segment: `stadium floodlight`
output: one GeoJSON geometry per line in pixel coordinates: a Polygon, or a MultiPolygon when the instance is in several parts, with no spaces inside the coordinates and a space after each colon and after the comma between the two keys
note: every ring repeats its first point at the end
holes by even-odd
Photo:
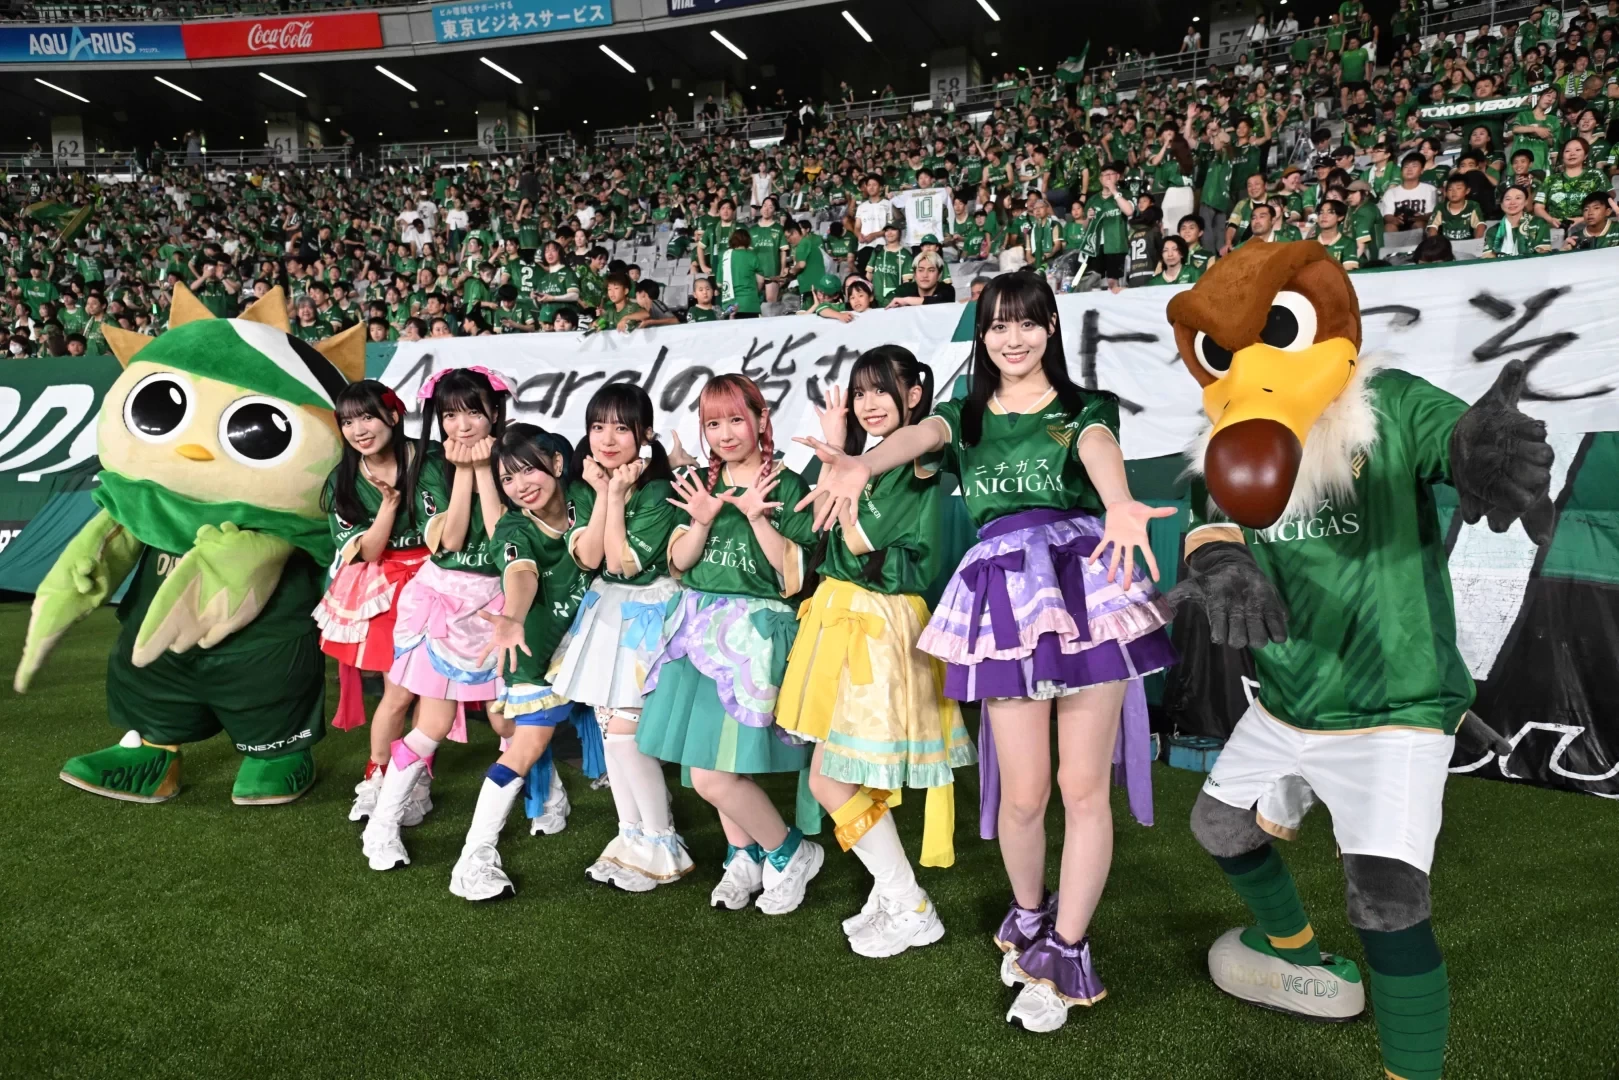
{"type": "Polygon", "coordinates": [[[197,102],[203,101],[199,96],[188,90],[160,76],[154,76],[155,81],[197,102]]]}
{"type": "Polygon", "coordinates": [[[998,22],[1002,20],[998,13],[991,5],[988,0],[978,0],[979,5],[992,20],[998,22]]]}
{"type": "Polygon", "coordinates": [[[492,70],[508,79],[517,85],[522,85],[523,81],[522,79],[508,70],[486,57],[481,56],[479,61],[492,70]]]}
{"type": "Polygon", "coordinates": [[[711,37],[740,59],[745,61],[749,58],[742,50],[724,36],[717,30],[710,30],[711,37]]]}
{"type": "Polygon", "coordinates": [[[380,64],[374,65],[376,71],[409,91],[414,93],[418,92],[417,87],[380,64]]]}
{"type": "Polygon", "coordinates": [[[34,81],[48,88],[87,104],[90,103],[89,99],[55,84],[40,78],[35,77],[34,81]]]}
{"type": "Polygon", "coordinates": [[[597,48],[630,74],[637,74],[637,69],[620,55],[605,44],[599,44],[597,48]]]}
{"type": "Polygon", "coordinates": [[[272,76],[265,72],[261,71],[257,74],[263,79],[284,89],[300,98],[308,98],[305,93],[290,85],[272,76]]]}
{"type": "Polygon", "coordinates": [[[848,10],[843,10],[841,14],[844,19],[857,34],[867,43],[872,43],[873,39],[865,29],[848,10]]]}

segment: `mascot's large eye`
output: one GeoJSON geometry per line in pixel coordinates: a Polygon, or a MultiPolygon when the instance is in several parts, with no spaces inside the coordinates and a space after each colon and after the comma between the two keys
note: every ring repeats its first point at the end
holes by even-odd
{"type": "Polygon", "coordinates": [[[1260,336],[1262,342],[1275,348],[1288,351],[1301,351],[1314,344],[1317,326],[1317,316],[1313,304],[1302,294],[1292,291],[1281,291],[1275,298],[1260,336]]]}
{"type": "Polygon", "coordinates": [[[1229,370],[1233,357],[1233,353],[1216,342],[1204,332],[1198,331],[1194,340],[1194,350],[1198,360],[1205,369],[1216,377],[1221,377],[1229,370]]]}
{"type": "Polygon", "coordinates": [[[219,426],[219,443],[234,460],[249,467],[266,468],[280,464],[292,455],[298,444],[299,426],[297,411],[282,402],[262,397],[247,397],[233,402],[222,414],[219,426]]]}
{"type": "Polygon", "coordinates": [[[147,376],[137,383],[126,398],[124,406],[124,420],[128,431],[144,441],[158,443],[171,439],[187,427],[194,410],[196,394],[190,380],[180,373],[164,371],[147,376]]]}

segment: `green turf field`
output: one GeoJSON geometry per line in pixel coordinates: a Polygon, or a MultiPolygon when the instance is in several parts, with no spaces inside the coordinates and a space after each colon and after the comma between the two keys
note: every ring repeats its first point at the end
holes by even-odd
{"type": "MultiPolygon", "coordinates": [[[[440,752],[433,815],[406,835],[414,864],[386,875],[368,871],[345,811],[366,755],[365,731],[331,733],[316,750],[322,780],[291,807],[249,809],[228,802],[237,756],[221,738],[186,750],[183,793],[162,807],[97,799],[56,779],[62,761],[116,739],[105,720],[102,676],[115,622],[107,610],[66,638],[27,698],[4,697],[0,835],[0,1075],[11,1077],[447,1078],[460,1077],[1065,1077],[1330,1080],[1381,1077],[1372,1022],[1316,1027],[1225,999],[1205,976],[1206,946],[1241,917],[1240,906],[1184,825],[1200,778],[1162,767],[1156,771],[1158,827],[1130,824],[1120,798],[1115,870],[1091,933],[1109,998],[1049,1037],[1009,1029],[991,934],[1008,900],[995,845],[976,840],[976,774],[960,785],[956,867],[920,872],[949,929],[942,943],[881,962],[851,955],[837,924],[861,903],[869,883],[855,861],[833,849],[802,910],[781,919],[707,908],[725,845],[713,813],[690,791],[677,792],[676,819],[699,866],[684,883],[636,897],[587,882],[582,873],[615,829],[610,795],[564,769],[575,811],[565,834],[535,839],[509,825],[503,857],[521,892],[515,900],[477,907],[451,897],[446,882],[495,739],[476,724],[471,745],[440,752]]],[[[1454,984],[1449,1077],[1586,1079],[1619,1075],[1619,999],[1611,974],[1619,949],[1619,834],[1608,802],[1461,777],[1451,784],[1436,871],[1436,923],[1454,984]]],[[[1326,817],[1319,813],[1287,852],[1324,947],[1360,954],[1344,918],[1341,881],[1326,817]]],[[[9,679],[25,626],[25,608],[0,605],[0,658],[9,679]]],[[[900,828],[914,854],[920,839],[920,799],[899,811],[900,828]]]]}

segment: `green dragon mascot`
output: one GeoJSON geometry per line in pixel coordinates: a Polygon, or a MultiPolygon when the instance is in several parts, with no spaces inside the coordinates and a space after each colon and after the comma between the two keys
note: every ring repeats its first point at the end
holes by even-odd
{"type": "Polygon", "coordinates": [[[147,803],[165,802],[180,790],[180,746],[226,731],[243,757],[233,788],[232,801],[243,806],[291,803],[315,782],[312,747],[324,734],[324,664],[311,614],[320,597],[333,546],[318,500],[341,451],[332,400],[344,384],[364,374],[363,324],[313,346],[292,337],[282,290],[274,289],[234,319],[216,319],[189,290],[177,284],[168,331],[156,339],[108,326],[105,340],[126,369],[105,395],[98,421],[99,485],[92,495],[100,510],[63,552],[38,589],[14,689],[24,693],[58,639],[76,622],[102,605],[127,576],[131,582],[117,612],[122,627],[108,665],[107,700],[109,721],[127,734],[114,746],[68,760],[59,776],[70,785],[114,799],[147,803]]]}

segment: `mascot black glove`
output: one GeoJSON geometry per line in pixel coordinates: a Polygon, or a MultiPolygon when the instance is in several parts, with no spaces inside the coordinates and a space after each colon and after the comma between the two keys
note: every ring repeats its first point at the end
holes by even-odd
{"type": "Polygon", "coordinates": [[[1169,593],[1168,600],[1175,606],[1193,605],[1202,607],[1208,616],[1212,643],[1233,648],[1261,648],[1272,641],[1279,643],[1287,641],[1286,610],[1273,583],[1263,574],[1245,543],[1221,541],[1202,544],[1187,557],[1188,575],[1169,593]]]}
{"type": "Polygon", "coordinates": [[[1554,452],[1547,442],[1545,424],[1522,413],[1517,406],[1529,372],[1522,360],[1512,360],[1504,367],[1493,386],[1458,419],[1450,439],[1450,473],[1459,496],[1459,508],[1465,522],[1472,524],[1485,517],[1492,532],[1505,532],[1514,520],[1521,519],[1529,538],[1539,546],[1551,540],[1556,515],[1549,493],[1554,452]]]}

